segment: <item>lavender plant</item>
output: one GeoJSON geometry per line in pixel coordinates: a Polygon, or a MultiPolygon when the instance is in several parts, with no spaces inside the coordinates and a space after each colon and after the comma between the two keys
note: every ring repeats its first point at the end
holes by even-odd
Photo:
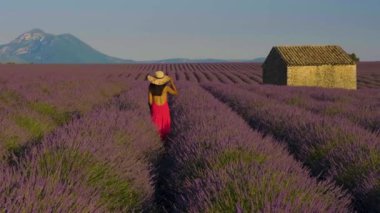
{"type": "Polygon", "coordinates": [[[379,209],[378,203],[380,182],[380,142],[377,136],[359,128],[351,123],[343,120],[326,117],[322,117],[304,110],[285,105],[278,101],[261,96],[246,90],[218,85],[204,85],[214,96],[226,103],[246,119],[252,127],[266,133],[274,136],[279,140],[286,142],[289,150],[298,159],[311,169],[313,175],[322,178],[330,178],[334,179],[337,185],[342,185],[354,195],[356,208],[363,211],[368,211],[372,209],[379,209]]]}
{"type": "Polygon", "coordinates": [[[195,85],[180,83],[181,96],[173,102],[174,129],[168,141],[167,155],[169,159],[169,172],[165,173],[165,184],[166,188],[163,192],[168,199],[163,199],[163,205],[167,207],[168,211],[193,212],[230,212],[242,210],[249,212],[270,211],[278,211],[301,212],[305,211],[326,212],[345,212],[349,211],[350,198],[345,193],[328,181],[317,183],[316,179],[310,178],[308,171],[302,168],[301,164],[294,160],[287,152],[283,145],[277,143],[270,137],[264,137],[259,133],[251,130],[247,124],[227,107],[195,85]]]}
{"type": "Polygon", "coordinates": [[[108,103],[95,109],[83,117],[57,129],[54,133],[44,138],[41,144],[35,147],[23,158],[18,160],[17,167],[3,166],[1,170],[0,179],[3,183],[0,187],[0,200],[5,200],[4,204],[0,204],[0,209],[8,211],[17,208],[22,211],[93,211],[141,211],[152,207],[153,183],[151,175],[153,161],[157,156],[161,146],[159,137],[150,121],[148,110],[142,107],[143,98],[133,95],[142,89],[130,91],[117,97],[108,103]]]}
{"type": "Polygon", "coordinates": [[[286,104],[306,109],[322,116],[338,117],[343,119],[347,119],[375,133],[379,132],[380,128],[380,112],[378,109],[380,105],[380,97],[377,91],[369,89],[362,89],[358,91],[349,91],[341,89],[331,89],[307,87],[287,87],[264,85],[266,86],[253,86],[241,85],[240,88],[244,88],[257,94],[278,100],[286,104]]]}
{"type": "Polygon", "coordinates": [[[41,140],[43,136],[51,132],[56,128],[68,122],[72,119],[91,110],[93,106],[98,105],[104,102],[120,92],[129,88],[131,84],[118,76],[106,80],[104,71],[91,73],[90,77],[86,72],[80,71],[74,75],[69,72],[57,72],[53,70],[41,70],[43,71],[16,70],[12,70],[12,73],[1,73],[9,78],[0,86],[0,115],[2,124],[0,127],[0,163],[8,160],[11,153],[19,155],[30,146],[41,140]]]}

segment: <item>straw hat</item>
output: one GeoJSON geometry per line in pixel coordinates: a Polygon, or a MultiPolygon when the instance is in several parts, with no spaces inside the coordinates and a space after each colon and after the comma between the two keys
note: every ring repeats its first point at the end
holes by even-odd
{"type": "Polygon", "coordinates": [[[165,74],[163,71],[156,71],[154,76],[149,75],[147,76],[147,80],[153,84],[158,85],[162,85],[166,83],[170,80],[170,77],[166,75],[165,74]]]}

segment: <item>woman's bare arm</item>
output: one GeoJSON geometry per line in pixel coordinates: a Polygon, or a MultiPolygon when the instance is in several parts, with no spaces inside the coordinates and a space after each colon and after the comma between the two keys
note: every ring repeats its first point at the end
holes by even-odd
{"type": "Polygon", "coordinates": [[[172,79],[170,79],[170,85],[171,86],[167,87],[167,92],[173,95],[178,95],[178,91],[172,79]]]}
{"type": "Polygon", "coordinates": [[[149,106],[151,106],[153,101],[152,93],[149,91],[148,96],[148,100],[149,106]]]}

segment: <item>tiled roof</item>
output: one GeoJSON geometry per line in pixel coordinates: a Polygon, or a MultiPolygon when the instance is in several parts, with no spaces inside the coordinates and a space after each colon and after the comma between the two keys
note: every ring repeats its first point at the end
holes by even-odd
{"type": "Polygon", "coordinates": [[[279,46],[273,47],[280,55],[287,65],[292,66],[322,65],[328,64],[331,65],[342,65],[355,64],[355,62],[340,46],[334,45],[319,46],[313,45],[309,45],[305,46],[279,46]]]}

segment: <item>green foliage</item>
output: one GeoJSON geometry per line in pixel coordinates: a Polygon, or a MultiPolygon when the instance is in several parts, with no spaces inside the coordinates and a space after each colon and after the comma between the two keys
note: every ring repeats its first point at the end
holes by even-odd
{"type": "Polygon", "coordinates": [[[326,161],[327,157],[328,154],[334,149],[341,147],[341,144],[344,143],[348,144],[353,143],[358,139],[355,135],[348,135],[341,130],[341,129],[330,127],[318,127],[322,129],[327,128],[332,136],[329,140],[322,144],[317,142],[317,146],[311,151],[309,155],[305,161],[305,164],[309,166],[311,169],[312,174],[316,174],[322,171],[323,172],[328,171],[330,168],[330,164],[326,161]],[[321,161],[325,161],[322,164],[321,161]]]}
{"type": "Polygon", "coordinates": [[[343,113],[342,107],[340,106],[329,106],[325,108],[324,109],[322,113],[328,116],[335,116],[340,114],[343,113]]]}
{"type": "MultiPolygon", "coordinates": [[[[238,202],[241,205],[244,210],[252,210],[247,199],[239,196],[239,192],[237,190],[236,186],[234,186],[232,182],[226,184],[225,189],[221,191],[218,195],[218,199],[214,199],[211,205],[211,208],[207,209],[207,212],[217,213],[218,212],[236,212],[236,211],[235,207],[238,202]]],[[[256,208],[258,209],[262,208],[263,204],[262,202],[257,202],[257,204],[256,208]]],[[[252,193],[256,193],[253,191],[252,189],[252,193]]]]}
{"type": "Polygon", "coordinates": [[[117,131],[114,135],[114,140],[117,144],[127,146],[129,146],[132,141],[133,141],[131,137],[127,132],[123,131],[117,131]]]}
{"type": "Polygon", "coordinates": [[[41,90],[42,92],[48,95],[51,95],[51,93],[47,87],[42,87],[41,90]]]}
{"type": "Polygon", "coordinates": [[[20,149],[19,138],[18,136],[8,136],[6,137],[0,137],[0,141],[1,140],[3,141],[3,145],[4,147],[8,152],[17,153],[21,151],[20,149]]]}
{"type": "Polygon", "coordinates": [[[53,119],[56,124],[58,125],[62,125],[66,123],[71,117],[69,113],[65,112],[60,112],[56,107],[51,105],[47,103],[39,102],[34,102],[32,103],[31,104],[31,108],[36,111],[43,115],[45,115],[53,119]]]}
{"type": "Polygon", "coordinates": [[[187,162],[183,166],[180,173],[179,174],[178,178],[180,181],[178,182],[181,182],[188,178],[190,179],[194,179],[203,177],[204,176],[204,172],[207,168],[208,164],[205,162],[203,158],[198,158],[191,161],[187,162]]]}
{"type": "Polygon", "coordinates": [[[228,149],[221,153],[218,157],[217,162],[214,166],[217,168],[222,168],[231,163],[243,162],[248,164],[254,162],[261,164],[265,161],[265,156],[255,153],[248,152],[241,149],[228,149]]]}
{"type": "MultiPolygon", "coordinates": [[[[240,181],[229,182],[225,184],[225,188],[213,199],[209,209],[207,209],[207,212],[235,212],[236,204],[239,203],[243,209],[251,211],[261,209],[264,204],[265,197],[265,193],[268,188],[267,186],[257,187],[253,185],[246,185],[236,184],[240,181]],[[242,197],[242,192],[245,191],[250,195],[248,196],[242,197]],[[253,202],[252,198],[256,197],[253,202]]],[[[225,150],[217,156],[216,163],[212,166],[217,169],[222,169],[226,168],[228,169],[227,165],[242,162],[244,165],[253,163],[262,164],[266,161],[266,157],[257,153],[250,152],[245,150],[241,148],[235,149],[227,149],[225,150]]],[[[269,181],[273,180],[275,182],[275,175],[273,172],[273,177],[269,181]]],[[[235,171],[234,174],[238,174],[243,171],[235,171]]],[[[276,188],[280,191],[280,187],[276,188]]],[[[242,180],[242,182],[248,182],[243,180],[242,180]]],[[[241,177],[244,177],[243,173],[241,177]]],[[[274,183],[273,183],[275,185],[279,183],[274,183]]],[[[272,187],[271,187],[273,189],[277,187],[272,187]]]]}
{"type": "Polygon", "coordinates": [[[45,132],[49,131],[52,128],[47,124],[42,122],[34,118],[24,115],[22,116],[20,115],[15,117],[15,121],[17,125],[23,128],[29,132],[33,137],[33,138],[38,140],[42,138],[45,132]]]}
{"type": "Polygon", "coordinates": [[[0,101],[6,104],[15,104],[19,102],[22,99],[20,95],[13,91],[9,90],[0,90],[0,101]]]}
{"type": "MultiPolygon", "coordinates": [[[[337,177],[336,178],[337,183],[340,184],[345,184],[350,188],[355,188],[360,179],[365,178],[369,171],[373,171],[375,169],[379,174],[380,170],[380,152],[377,150],[368,150],[369,156],[368,154],[369,160],[362,162],[356,162],[355,164],[347,165],[344,171],[337,177]]],[[[380,185],[380,180],[379,182],[379,187],[380,185]]]]}
{"type": "Polygon", "coordinates": [[[42,175],[47,176],[51,175],[52,177],[55,173],[59,177],[59,181],[67,183],[69,181],[70,173],[78,173],[90,163],[91,163],[91,155],[88,153],[81,153],[77,150],[70,149],[64,148],[66,149],[45,152],[39,159],[39,168],[42,175]]]}
{"type": "Polygon", "coordinates": [[[130,181],[122,178],[114,172],[112,168],[105,164],[96,160],[89,152],[85,153],[71,149],[65,148],[60,150],[45,152],[39,160],[39,166],[41,173],[45,176],[59,177],[59,181],[68,183],[72,182],[71,178],[76,176],[85,184],[96,189],[100,189],[101,193],[101,198],[100,202],[104,205],[111,211],[117,211],[121,209],[127,209],[132,210],[140,208],[142,198],[139,193],[132,188],[130,181]]]}
{"type": "Polygon", "coordinates": [[[353,59],[351,60],[354,60],[355,62],[359,62],[360,60],[360,58],[354,53],[348,55],[353,59]]]}
{"type": "Polygon", "coordinates": [[[270,173],[266,176],[260,176],[263,174],[259,171],[252,171],[250,172],[245,170],[243,171],[237,171],[233,173],[236,174],[234,181],[227,182],[224,189],[222,190],[213,197],[210,205],[206,212],[236,212],[236,204],[240,204],[241,208],[248,212],[260,212],[264,206],[264,204],[277,196],[286,187],[289,191],[285,202],[296,205],[294,200],[299,199],[303,201],[299,203],[311,202],[310,197],[311,194],[308,194],[304,191],[294,188],[288,187],[296,184],[296,180],[288,174],[280,172],[274,172],[270,173]],[[244,178],[255,180],[256,181],[249,181],[244,178]],[[247,184],[242,185],[242,181],[247,184]]]}
{"type": "Polygon", "coordinates": [[[286,99],[286,103],[290,105],[301,107],[305,105],[304,99],[303,98],[299,96],[296,96],[291,98],[287,100],[286,99]]]}
{"type": "Polygon", "coordinates": [[[129,180],[124,180],[116,176],[112,170],[104,164],[97,163],[89,166],[87,173],[88,175],[86,179],[88,184],[95,187],[99,187],[102,191],[101,197],[102,201],[106,204],[110,211],[115,211],[126,207],[131,210],[139,208],[139,201],[141,200],[139,194],[132,189],[129,180]]]}

